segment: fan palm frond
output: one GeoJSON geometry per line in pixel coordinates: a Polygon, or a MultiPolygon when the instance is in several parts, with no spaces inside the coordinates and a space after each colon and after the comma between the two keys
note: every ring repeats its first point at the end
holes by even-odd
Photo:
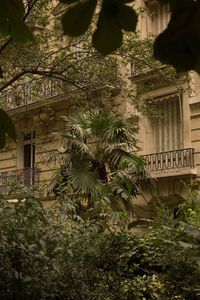
{"type": "Polygon", "coordinates": [[[133,176],[131,177],[136,178],[139,180],[148,181],[146,180],[151,180],[150,174],[147,171],[145,167],[146,166],[146,162],[144,158],[135,154],[136,153],[132,153],[128,156],[124,157],[121,161],[119,165],[119,169],[123,170],[127,170],[133,176]]]}
{"type": "Polygon", "coordinates": [[[89,170],[78,168],[72,167],[69,174],[69,180],[72,186],[73,186],[73,190],[79,194],[83,194],[90,195],[90,197],[92,197],[99,193],[101,183],[100,182],[93,172],[90,172],[89,170]]]}
{"type": "Polygon", "coordinates": [[[125,147],[120,148],[116,147],[113,147],[108,150],[110,150],[108,158],[108,162],[111,169],[112,170],[119,168],[120,163],[126,158],[130,158],[131,154],[127,151],[123,149],[125,147]]]}
{"type": "Polygon", "coordinates": [[[99,138],[103,138],[106,131],[112,125],[115,120],[115,116],[112,111],[106,110],[92,110],[90,113],[90,123],[92,134],[99,138]]]}
{"type": "Polygon", "coordinates": [[[86,141],[87,138],[90,133],[87,131],[90,131],[90,123],[88,119],[88,115],[87,113],[83,113],[77,112],[66,118],[67,117],[64,117],[65,123],[65,133],[69,133],[73,136],[76,137],[82,141],[86,141]]]}
{"type": "Polygon", "coordinates": [[[136,135],[139,129],[134,124],[130,124],[111,111],[107,110],[96,110],[98,109],[87,112],[78,112],[64,119],[66,124],[64,134],[60,136],[64,149],[70,160],[67,179],[73,191],[79,197],[84,193],[89,201],[93,197],[96,201],[105,195],[102,188],[106,186],[109,190],[110,208],[116,207],[116,210],[128,211],[132,213],[132,197],[135,196],[139,189],[140,181],[148,177],[145,168],[145,161],[137,155],[137,142],[136,135]]]}
{"type": "Polygon", "coordinates": [[[108,143],[119,144],[119,143],[123,143],[130,147],[136,147],[136,135],[138,131],[138,129],[137,127],[129,124],[124,120],[116,116],[114,122],[109,126],[105,132],[105,136],[104,137],[108,143]]]}
{"type": "Polygon", "coordinates": [[[68,134],[66,134],[61,136],[61,139],[63,139],[63,146],[65,150],[66,153],[74,153],[87,156],[88,157],[92,156],[91,150],[89,145],[76,137],[74,137],[68,134]]]}

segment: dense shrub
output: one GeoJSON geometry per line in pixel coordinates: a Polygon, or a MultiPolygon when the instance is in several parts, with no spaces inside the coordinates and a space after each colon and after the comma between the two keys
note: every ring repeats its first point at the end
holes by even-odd
{"type": "Polygon", "coordinates": [[[139,236],[129,231],[114,231],[105,226],[103,222],[83,222],[75,213],[73,202],[56,203],[52,208],[44,210],[39,199],[31,193],[25,193],[24,200],[11,205],[2,199],[0,205],[0,299],[45,299],[96,300],[173,299],[199,299],[200,271],[196,258],[199,254],[198,240],[193,248],[184,247],[179,243],[180,239],[185,241],[186,237],[183,233],[174,228],[166,228],[160,227],[143,236],[139,236]]]}

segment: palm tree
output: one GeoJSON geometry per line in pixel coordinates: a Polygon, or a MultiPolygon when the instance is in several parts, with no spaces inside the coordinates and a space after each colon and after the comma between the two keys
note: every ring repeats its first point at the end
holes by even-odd
{"type": "Polygon", "coordinates": [[[125,120],[111,111],[107,110],[93,110],[86,112],[78,112],[68,117],[63,117],[65,121],[65,131],[59,138],[62,148],[62,152],[66,153],[66,163],[61,172],[63,179],[68,186],[69,190],[77,196],[85,195],[86,199],[91,203],[106,191],[111,199],[110,206],[119,208],[119,204],[130,211],[130,196],[136,196],[141,180],[147,177],[144,167],[145,163],[143,159],[137,155],[138,149],[136,136],[138,129],[136,125],[130,124],[125,120]]]}

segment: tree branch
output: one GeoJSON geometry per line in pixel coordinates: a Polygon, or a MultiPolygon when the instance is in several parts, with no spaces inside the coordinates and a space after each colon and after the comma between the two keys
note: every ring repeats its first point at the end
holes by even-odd
{"type": "Polygon", "coordinates": [[[7,88],[9,86],[19,79],[26,74],[28,73],[25,71],[21,71],[20,73],[16,74],[13,78],[9,80],[4,84],[1,86],[0,87],[0,92],[1,92],[7,88]]]}
{"type": "Polygon", "coordinates": [[[28,8],[23,18],[24,23],[25,22],[27,18],[30,14],[32,10],[35,5],[39,0],[35,0],[33,1],[31,3],[31,0],[28,4],[28,8]]]}
{"type": "Polygon", "coordinates": [[[74,81],[68,78],[60,73],[46,71],[34,70],[27,70],[26,69],[25,74],[30,74],[44,76],[57,79],[62,81],[65,82],[66,82],[73,85],[77,88],[85,93],[87,93],[86,89],[83,87],[79,85],[74,81]]]}
{"type": "Polygon", "coordinates": [[[24,70],[19,73],[15,75],[12,79],[8,80],[6,83],[1,86],[0,87],[0,92],[2,92],[8,87],[25,75],[31,74],[45,77],[54,78],[70,84],[74,86],[83,92],[87,94],[87,90],[82,86],[78,84],[74,81],[68,78],[64,75],[63,76],[61,71],[61,73],[57,72],[56,74],[56,72],[36,70],[24,70]]]}

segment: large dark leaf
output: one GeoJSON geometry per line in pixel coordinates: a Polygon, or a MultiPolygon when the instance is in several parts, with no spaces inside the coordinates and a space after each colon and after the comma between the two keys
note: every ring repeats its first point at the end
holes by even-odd
{"type": "Polygon", "coordinates": [[[110,54],[111,53],[120,47],[122,43],[122,33],[121,28],[117,25],[115,20],[113,19],[102,18],[102,19],[98,24],[97,28],[93,35],[93,39],[92,39],[95,49],[104,55],[110,54]]]}
{"type": "Polygon", "coordinates": [[[14,125],[11,119],[7,113],[4,110],[0,109],[0,148],[3,148],[5,145],[6,139],[6,135],[7,135],[14,140],[16,140],[16,133],[14,125]]]}
{"type": "Polygon", "coordinates": [[[2,149],[5,145],[6,141],[6,137],[5,133],[0,131],[0,149],[2,149]]]}
{"type": "Polygon", "coordinates": [[[132,31],[133,33],[136,29],[137,21],[137,15],[135,11],[130,7],[126,5],[121,4],[120,6],[119,4],[119,13],[117,18],[119,22],[121,28],[127,31],[132,31]]]}
{"type": "Polygon", "coordinates": [[[4,35],[9,35],[14,39],[21,42],[25,42],[31,40],[33,40],[33,36],[30,30],[26,24],[24,23],[23,19],[25,12],[23,2],[22,0],[0,0],[0,32],[4,35]]]}
{"type": "Polygon", "coordinates": [[[158,0],[163,4],[169,4],[170,6],[170,10],[173,12],[177,12],[188,8],[193,4],[194,0],[183,0],[179,1],[175,0],[158,0]]]}
{"type": "Polygon", "coordinates": [[[1,67],[0,68],[0,78],[3,78],[3,71],[1,67]]]}
{"type": "Polygon", "coordinates": [[[97,0],[86,0],[84,1],[80,1],[70,6],[69,7],[64,15],[62,19],[62,23],[63,29],[65,34],[67,34],[71,36],[79,36],[85,33],[87,30],[91,22],[97,2],[97,0]]]}
{"type": "Polygon", "coordinates": [[[101,11],[99,15],[99,19],[98,21],[97,28],[93,35],[93,44],[97,51],[105,55],[111,53],[117,49],[121,46],[122,42],[123,35],[122,30],[135,31],[137,22],[137,16],[134,10],[130,7],[124,4],[126,1],[114,0],[104,0],[101,11]]]}
{"type": "Polygon", "coordinates": [[[122,42],[122,37],[123,37],[121,28],[119,22],[117,22],[117,18],[119,14],[119,6],[117,1],[111,0],[104,0],[101,11],[99,15],[99,18],[96,31],[94,32],[92,41],[94,46],[96,50],[105,55],[106,55],[114,51],[121,46],[122,42]]]}
{"type": "MultiPolygon", "coordinates": [[[[126,5],[126,3],[132,2],[135,0],[103,0],[102,6],[99,15],[97,27],[93,35],[93,45],[96,49],[96,50],[105,55],[111,53],[121,46],[123,37],[122,30],[131,31],[135,31],[137,22],[137,16],[133,8],[126,5]]],[[[62,23],[63,29],[65,34],[72,36],[79,36],[85,33],[91,23],[92,18],[97,4],[97,0],[86,0],[82,1],[70,0],[62,0],[61,2],[65,1],[67,3],[75,2],[74,4],[69,6],[67,10],[62,19],[62,23]]]]}
{"type": "Polygon", "coordinates": [[[170,22],[166,30],[157,37],[154,44],[154,56],[158,59],[163,63],[170,64],[174,66],[178,72],[181,71],[187,71],[192,69],[199,71],[200,59],[200,1],[196,2],[188,0],[187,3],[184,0],[182,10],[181,8],[177,9],[172,13],[170,22]]]}

